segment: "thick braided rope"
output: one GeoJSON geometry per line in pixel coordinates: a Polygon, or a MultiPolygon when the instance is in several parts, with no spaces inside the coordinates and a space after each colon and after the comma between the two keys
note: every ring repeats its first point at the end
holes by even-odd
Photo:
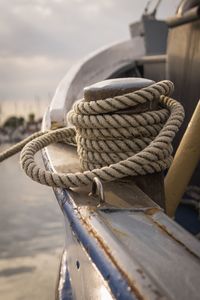
{"type": "MultiPolygon", "coordinates": [[[[173,84],[168,81],[164,81],[138,91],[120,96],[115,97],[102,100],[87,102],[83,100],[74,105],[73,109],[68,115],[69,122],[73,124],[76,128],[77,151],[80,159],[80,163],[83,170],[91,170],[103,167],[126,159],[134,155],[145,148],[159,133],[169,116],[169,111],[165,108],[154,111],[145,112],[138,114],[127,112],[127,108],[131,109],[146,103],[154,101],[159,99],[160,95],[168,95],[172,93],[173,89],[173,84]],[[105,113],[108,109],[109,113],[105,113]],[[124,111],[126,108],[126,114],[124,111]]],[[[168,148],[163,150],[163,153],[167,151],[168,156],[172,149],[169,143],[168,148]]]]}
{"type": "Polygon", "coordinates": [[[17,153],[22,150],[25,145],[32,140],[33,140],[38,137],[47,133],[48,132],[44,132],[41,131],[34,133],[20,142],[15,145],[14,145],[7,150],[6,150],[1,153],[0,154],[0,162],[1,162],[17,153]]]}
{"type": "Polygon", "coordinates": [[[49,186],[67,188],[90,184],[95,176],[99,177],[103,181],[110,181],[127,176],[143,175],[150,173],[159,172],[169,167],[172,159],[171,155],[172,149],[171,143],[183,120],[184,116],[184,110],[180,103],[173,99],[166,96],[171,94],[173,90],[173,84],[168,81],[163,81],[136,92],[125,95],[103,100],[87,102],[80,101],[79,103],[74,105],[73,110],[68,117],[71,123],[75,124],[76,128],[65,128],[56,130],[45,134],[37,138],[26,145],[22,151],[21,156],[21,164],[27,175],[36,181],[49,186]],[[63,142],[77,142],[82,168],[87,170],[83,172],[71,173],[66,174],[49,172],[38,167],[34,160],[34,156],[38,151],[52,143],[63,142]],[[146,112],[139,115],[134,115],[118,114],[119,109],[126,109],[151,100],[158,98],[161,109],[153,112],[146,112]],[[108,112],[113,114],[108,116],[108,112]]]}

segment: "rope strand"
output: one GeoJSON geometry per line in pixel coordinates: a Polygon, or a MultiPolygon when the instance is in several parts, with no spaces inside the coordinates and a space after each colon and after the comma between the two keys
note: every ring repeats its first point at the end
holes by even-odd
{"type": "Polygon", "coordinates": [[[16,144],[12,146],[8,149],[0,153],[0,162],[1,162],[17,153],[21,151],[26,144],[32,140],[33,140],[38,137],[47,133],[47,131],[45,132],[39,131],[35,133],[34,133],[28,137],[16,144]]]}

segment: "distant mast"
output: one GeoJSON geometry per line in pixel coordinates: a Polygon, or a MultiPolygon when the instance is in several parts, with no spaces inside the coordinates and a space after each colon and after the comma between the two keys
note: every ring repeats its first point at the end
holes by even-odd
{"type": "Polygon", "coordinates": [[[14,116],[17,116],[17,103],[18,102],[14,101],[14,116]]]}
{"type": "Polygon", "coordinates": [[[2,106],[0,102],[0,127],[2,124],[2,106]]]}
{"type": "Polygon", "coordinates": [[[37,118],[41,117],[41,111],[40,113],[41,108],[41,104],[40,97],[37,95],[35,95],[34,100],[34,105],[35,103],[36,110],[35,110],[37,118]]]}

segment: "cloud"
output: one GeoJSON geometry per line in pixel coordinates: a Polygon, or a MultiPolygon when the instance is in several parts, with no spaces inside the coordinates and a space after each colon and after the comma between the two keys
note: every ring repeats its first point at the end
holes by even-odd
{"type": "Polygon", "coordinates": [[[51,60],[53,59],[43,56],[36,56],[31,58],[27,57],[8,57],[0,59],[0,64],[1,100],[31,100],[37,95],[43,98],[47,98],[48,94],[52,94],[61,78],[60,79],[60,74],[65,74],[66,70],[70,65],[69,61],[61,59],[51,60]]]}
{"type": "Polygon", "coordinates": [[[101,46],[129,36],[128,24],[133,21],[139,19],[142,13],[146,0],[142,4],[138,1],[126,0],[122,1],[110,0],[76,0],[72,1],[38,0],[30,0],[26,1],[18,0],[11,0],[0,4],[1,17],[0,20],[0,34],[1,42],[0,55],[22,55],[26,56],[37,55],[46,55],[54,57],[59,56],[77,58],[101,46]]]}
{"type": "MultiPolygon", "coordinates": [[[[128,24],[139,19],[148,0],[143,1],[123,0],[69,0],[10,0],[8,1],[0,0],[0,39],[1,43],[0,50],[0,100],[21,99],[31,100],[36,93],[44,97],[49,93],[53,94],[58,82],[64,75],[68,68],[77,60],[94,50],[104,45],[129,37],[129,33],[128,24]]],[[[169,0],[164,2],[159,11],[160,16],[165,15],[167,11],[174,10],[178,1],[169,0]]]]}

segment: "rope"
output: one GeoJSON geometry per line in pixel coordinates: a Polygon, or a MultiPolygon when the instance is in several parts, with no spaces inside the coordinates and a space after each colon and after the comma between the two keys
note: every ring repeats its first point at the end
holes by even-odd
{"type": "Polygon", "coordinates": [[[41,134],[25,146],[21,153],[21,165],[27,175],[35,181],[48,186],[67,188],[90,184],[97,175],[103,182],[107,181],[111,181],[128,176],[132,176],[143,175],[156,172],[161,172],[170,166],[172,159],[172,148],[171,143],[183,120],[184,116],[184,110],[180,103],[173,99],[168,97],[173,91],[173,84],[169,81],[163,81],[140,90],[131,93],[102,100],[86,102],[84,99],[75,104],[68,115],[68,121],[76,127],[74,128],[63,128],[41,134]],[[66,174],[47,171],[38,167],[34,160],[34,155],[43,148],[53,143],[59,142],[70,143],[76,143],[81,166],[84,172],[70,173],[66,174]],[[124,110],[136,108],[145,103],[151,104],[155,99],[159,99],[159,106],[158,110],[145,112],[138,114],[124,112],[124,110]]]}
{"type": "Polygon", "coordinates": [[[37,131],[39,132],[34,133],[28,137],[21,141],[15,145],[6,150],[1,153],[0,154],[0,162],[1,162],[17,153],[21,151],[26,144],[32,140],[33,140],[38,137],[48,132],[37,131]]]}

